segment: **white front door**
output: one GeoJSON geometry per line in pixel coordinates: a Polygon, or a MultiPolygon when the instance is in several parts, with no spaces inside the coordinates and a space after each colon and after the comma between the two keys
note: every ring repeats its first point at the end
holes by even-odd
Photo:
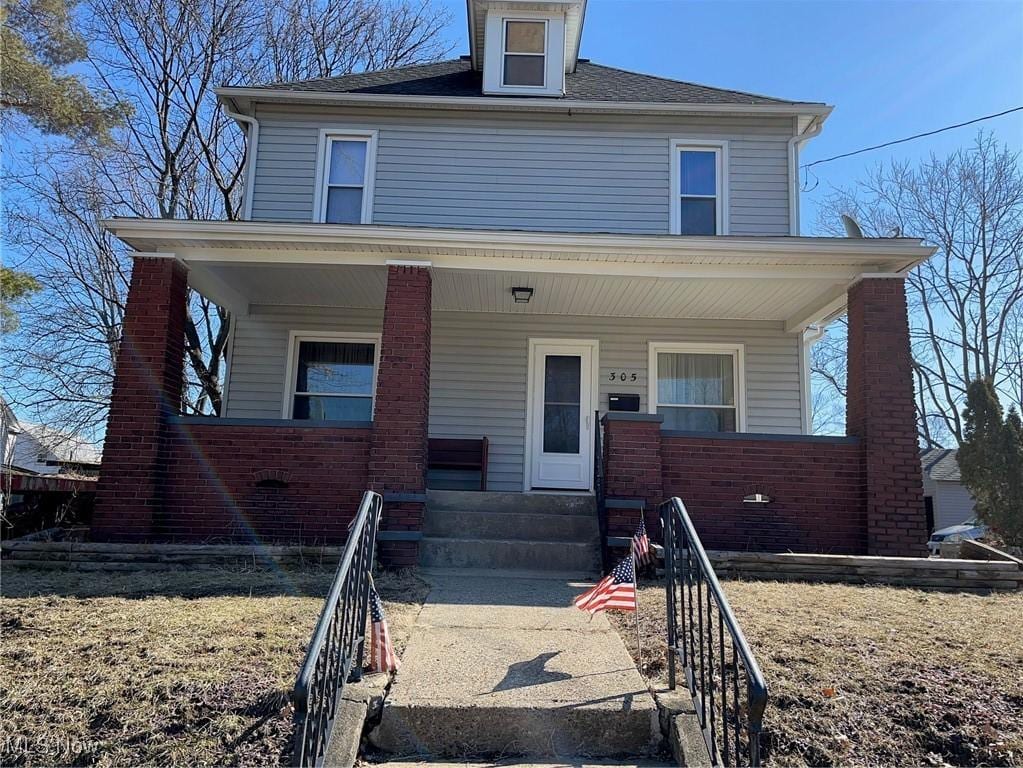
{"type": "Polygon", "coordinates": [[[529,487],[535,489],[588,490],[592,487],[594,411],[596,405],[594,368],[597,352],[596,341],[537,341],[531,344],[530,421],[530,448],[529,487]]]}

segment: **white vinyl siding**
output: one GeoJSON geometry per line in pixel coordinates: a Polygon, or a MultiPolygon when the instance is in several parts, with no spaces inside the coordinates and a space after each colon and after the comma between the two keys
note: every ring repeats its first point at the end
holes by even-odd
{"type": "MultiPolygon", "coordinates": [[[[801,433],[799,335],[784,333],[780,323],[584,317],[435,311],[432,321],[430,436],[438,437],[488,437],[491,445],[488,487],[492,490],[521,491],[523,481],[527,387],[528,338],[566,338],[599,340],[599,400],[601,412],[606,411],[608,393],[634,393],[640,396],[642,413],[647,411],[648,342],[744,344],[746,392],[746,429],[750,432],[797,434],[801,433]],[[627,382],[609,380],[612,373],[628,372],[627,382]]],[[[227,417],[280,418],[284,394],[283,387],[289,332],[295,329],[314,329],[342,333],[379,333],[382,310],[253,306],[249,316],[238,318],[227,417]]]]}
{"type": "Polygon", "coordinates": [[[973,517],[974,513],[975,502],[967,489],[959,483],[948,481],[925,481],[924,486],[925,495],[933,495],[934,521],[934,530],[960,524],[973,517]]]}
{"type": "Polygon", "coordinates": [[[788,235],[788,141],[793,131],[789,118],[636,118],[491,115],[359,110],[330,111],[326,108],[261,106],[252,218],[259,220],[308,222],[313,220],[317,150],[321,130],[378,130],[372,223],[424,226],[656,234],[669,233],[671,142],[680,139],[728,143],[727,230],[732,235],[788,235]]]}

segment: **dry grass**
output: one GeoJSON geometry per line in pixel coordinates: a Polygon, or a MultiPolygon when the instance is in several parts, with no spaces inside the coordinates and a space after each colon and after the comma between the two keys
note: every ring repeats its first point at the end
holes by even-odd
{"type": "MultiPolygon", "coordinates": [[[[980,595],[936,593],[888,587],[729,581],[723,585],[767,680],[771,696],[764,725],[768,764],[777,765],[1023,765],[1023,593],[980,595]]],[[[665,685],[665,611],[663,586],[642,587],[639,598],[645,673],[657,686],[665,685]]],[[[635,658],[636,634],[632,615],[616,614],[612,617],[635,658]]]]}
{"type": "MultiPolygon", "coordinates": [[[[69,573],[5,571],[0,602],[0,765],[268,765],[289,759],[291,716],[288,696],[333,573],[323,571],[263,573],[202,572],[186,573],[69,573]]],[[[383,576],[377,580],[397,647],[402,649],[428,588],[411,574],[383,576]]]]}

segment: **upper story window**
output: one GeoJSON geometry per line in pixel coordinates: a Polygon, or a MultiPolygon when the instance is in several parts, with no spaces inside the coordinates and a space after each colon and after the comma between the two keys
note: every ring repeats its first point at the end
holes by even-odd
{"type": "Polygon", "coordinates": [[[727,234],[726,199],[726,144],[692,144],[675,143],[672,147],[672,178],[671,233],[685,235],[710,235],[727,234]]]}
{"type": "Polygon", "coordinates": [[[372,222],[373,171],[375,164],[376,132],[362,132],[342,133],[325,131],[321,135],[321,148],[319,165],[316,206],[317,220],[324,223],[367,224],[372,222]]]}
{"type": "Polygon", "coordinates": [[[284,414],[286,418],[331,421],[372,421],[378,341],[376,336],[350,336],[302,334],[293,333],[288,378],[288,395],[284,414]]]}
{"type": "Polygon", "coordinates": [[[503,49],[503,69],[502,86],[546,87],[547,35],[547,20],[517,20],[505,19],[504,24],[503,49]]]}
{"type": "Polygon", "coordinates": [[[741,345],[722,345],[651,343],[649,352],[650,402],[652,412],[663,415],[665,429],[690,431],[733,432],[744,430],[742,405],[743,379],[743,349],[741,345]]]}
{"type": "Polygon", "coordinates": [[[487,11],[485,26],[485,43],[483,49],[483,92],[488,95],[515,95],[537,97],[564,95],[566,58],[565,47],[565,14],[539,10],[526,10],[503,13],[498,10],[492,9],[487,11]]]}

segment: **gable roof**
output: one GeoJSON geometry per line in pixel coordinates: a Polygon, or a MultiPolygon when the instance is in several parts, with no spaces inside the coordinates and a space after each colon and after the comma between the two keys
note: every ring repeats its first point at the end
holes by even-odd
{"type": "MultiPolygon", "coordinates": [[[[580,59],[576,71],[565,75],[565,99],[592,102],[686,104],[700,105],[821,105],[815,102],[792,101],[643,74],[606,66],[580,59]]],[[[297,94],[317,93],[470,98],[483,97],[481,73],[473,70],[467,57],[438,62],[327,78],[253,86],[251,90],[293,91],[297,94]]],[[[514,101],[515,96],[502,97],[514,101]]]]}
{"type": "Polygon", "coordinates": [[[957,451],[953,449],[934,448],[926,450],[921,453],[921,461],[924,474],[928,475],[932,480],[939,481],[961,482],[961,475],[957,460],[957,451]]]}

